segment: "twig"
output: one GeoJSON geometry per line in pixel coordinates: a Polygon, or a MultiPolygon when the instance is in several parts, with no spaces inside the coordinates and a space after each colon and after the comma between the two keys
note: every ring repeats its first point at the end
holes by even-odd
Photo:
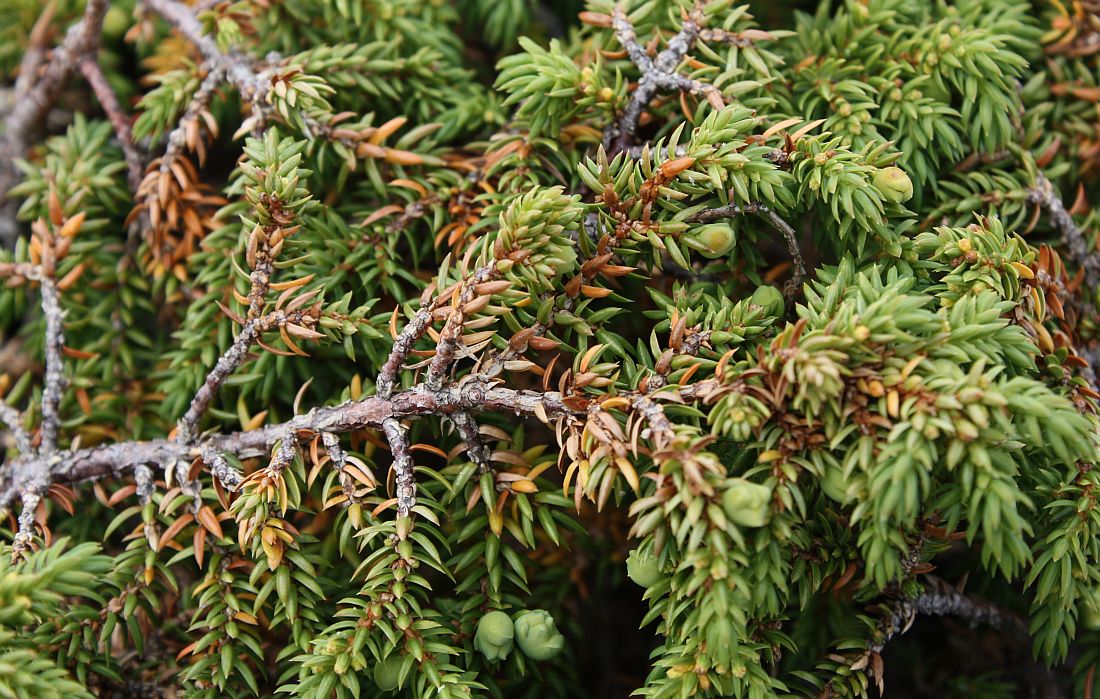
{"type": "Polygon", "coordinates": [[[391,452],[393,456],[393,465],[397,503],[397,513],[399,518],[408,516],[416,501],[416,489],[412,459],[404,429],[396,419],[391,417],[383,420],[382,427],[389,443],[391,452]]]}
{"type": "Polygon", "coordinates": [[[279,446],[268,467],[272,471],[278,473],[282,471],[289,465],[290,465],[298,453],[298,444],[296,432],[292,427],[288,427],[283,436],[279,441],[279,446]]]}
{"type": "Polygon", "coordinates": [[[147,466],[143,464],[136,467],[134,477],[136,488],[136,494],[139,500],[142,504],[146,503],[151,498],[155,488],[155,483],[152,470],[147,466]]]}
{"type": "Polygon", "coordinates": [[[32,449],[30,436],[23,427],[23,417],[18,410],[0,401],[0,420],[12,435],[15,441],[17,451],[23,454],[30,453],[32,449]]]}
{"type": "Polygon", "coordinates": [[[290,311],[276,310],[259,318],[247,320],[229,348],[221,355],[192,400],[186,413],[178,422],[176,439],[183,443],[190,443],[195,437],[199,423],[220,388],[245,360],[252,345],[256,343],[265,332],[291,323],[306,326],[312,326],[316,319],[301,311],[290,311]]]}
{"type": "Polygon", "coordinates": [[[649,427],[649,438],[654,444],[659,453],[675,436],[675,431],[671,422],[665,413],[661,405],[654,400],[648,395],[643,394],[635,397],[631,402],[631,407],[646,420],[649,427]]]}
{"type": "Polygon", "coordinates": [[[13,562],[20,560],[32,545],[36,512],[42,498],[35,489],[26,489],[21,495],[22,509],[17,519],[18,527],[12,542],[12,549],[11,558],[13,562]]]}
{"type": "Polygon", "coordinates": [[[340,443],[339,437],[335,434],[330,432],[323,432],[321,436],[322,442],[333,468],[337,470],[341,487],[350,504],[359,502],[361,498],[356,492],[360,484],[358,480],[346,470],[347,456],[340,443]]]}
{"type": "Polygon", "coordinates": [[[277,327],[284,328],[289,322],[304,326],[312,326],[316,319],[299,311],[277,310],[262,316],[266,303],[266,296],[269,290],[276,260],[289,230],[273,224],[266,228],[257,227],[250,235],[247,260],[252,269],[246,319],[234,318],[243,325],[231,345],[219,359],[194,397],[186,413],[179,421],[177,438],[185,442],[192,439],[202,417],[218,390],[228,377],[244,362],[251,346],[260,340],[264,332],[277,327]]]}
{"type": "Polygon", "coordinates": [[[751,214],[757,214],[762,212],[768,210],[767,206],[759,202],[750,202],[744,205],[730,204],[701,211],[689,217],[687,221],[691,222],[706,223],[719,219],[751,214]]]}
{"type": "MultiPolygon", "coordinates": [[[[395,340],[387,359],[383,364],[376,380],[376,393],[384,399],[393,393],[397,377],[414,346],[425,334],[435,318],[435,313],[451,296],[455,287],[451,286],[433,300],[430,295],[433,287],[429,287],[424,291],[418,311],[406,324],[395,340]]],[[[476,284],[491,278],[496,275],[496,264],[492,262],[480,268],[473,274],[461,293],[464,294],[476,284]]],[[[449,367],[449,361],[453,356],[453,346],[450,356],[440,360],[439,365],[449,367]]]]}
{"type": "Polygon", "coordinates": [[[98,62],[94,55],[89,52],[78,60],[79,69],[95,94],[111,124],[122,149],[127,166],[127,182],[132,193],[136,193],[143,177],[144,159],[133,140],[129,118],[123,111],[114,91],[108,83],[98,62]]]}
{"type": "Polygon", "coordinates": [[[219,389],[225,381],[246,359],[249,349],[257,337],[258,324],[254,319],[246,322],[230,347],[221,355],[192,400],[184,416],[179,420],[177,428],[177,438],[184,443],[189,442],[193,437],[200,421],[219,389]]]}
{"type": "Polygon", "coordinates": [[[751,214],[760,214],[778,231],[783,235],[794,266],[794,272],[784,287],[784,295],[789,302],[794,297],[806,276],[806,266],[798,244],[797,233],[786,221],[767,206],[759,202],[750,202],[743,205],[731,204],[698,212],[686,220],[694,222],[707,222],[722,218],[751,214]]]}
{"type": "Polygon", "coordinates": [[[376,380],[376,394],[382,398],[388,398],[393,392],[397,376],[405,360],[415,344],[425,333],[432,322],[435,306],[426,294],[422,299],[419,310],[415,315],[404,327],[395,340],[387,359],[383,364],[376,380]]]}
{"type": "Polygon", "coordinates": [[[1100,259],[1094,250],[1090,250],[1082,232],[1077,226],[1061,201],[1056,195],[1050,182],[1041,172],[1037,177],[1035,185],[1027,191],[1027,203],[1040,206],[1046,210],[1055,228],[1059,231],[1064,245],[1070,256],[1078,267],[1084,270],[1086,286],[1091,290],[1100,285],[1100,259]]]}
{"type": "Polygon", "coordinates": [[[688,91],[694,94],[704,94],[715,107],[722,107],[722,99],[717,89],[705,83],[690,79],[675,71],[685,56],[694,46],[702,29],[703,11],[701,3],[697,2],[691,11],[685,15],[681,29],[668,43],[667,48],[651,60],[645,49],[638,41],[637,34],[621,5],[615,8],[612,15],[612,26],[618,40],[642,75],[618,123],[605,134],[604,144],[612,157],[630,146],[636,135],[642,112],[660,89],[688,91]]]}
{"type": "MultiPolygon", "coordinates": [[[[36,74],[41,55],[26,57],[23,66],[26,74],[20,76],[22,83],[17,90],[15,103],[6,119],[3,141],[0,145],[0,206],[7,202],[7,194],[18,178],[18,171],[14,163],[15,159],[23,156],[35,131],[41,126],[50,108],[59,96],[65,82],[76,68],[78,60],[97,48],[103,19],[108,7],[108,0],[87,0],[82,19],[69,29],[61,45],[53,53],[49,62],[39,78],[36,74]]],[[[14,235],[14,229],[6,235],[14,235]]]]}
{"type": "MultiPolygon", "coordinates": [[[[561,394],[554,392],[519,391],[498,386],[492,381],[479,377],[471,377],[435,393],[419,386],[395,393],[389,398],[374,396],[333,407],[319,408],[280,424],[249,431],[209,436],[190,445],[174,439],[127,442],[78,450],[66,455],[63,466],[52,473],[52,482],[67,484],[126,474],[140,464],[161,464],[193,459],[210,449],[246,458],[265,455],[271,446],[292,430],[299,433],[345,433],[368,428],[381,428],[385,420],[429,415],[446,416],[461,410],[470,412],[505,411],[527,416],[543,413],[551,417],[578,413],[563,403],[561,394]]],[[[20,484],[27,482],[43,469],[43,457],[28,453],[13,460],[0,485],[0,509],[7,507],[17,493],[20,484]]]]}
{"type": "Polygon", "coordinates": [[[187,135],[192,123],[200,119],[202,114],[208,107],[217,89],[225,78],[224,67],[217,65],[208,65],[208,69],[198,88],[192,96],[184,113],[176,127],[169,133],[164,154],[160,159],[159,168],[160,173],[170,173],[172,164],[187,145],[188,140],[187,135]]]}
{"type": "Polygon", "coordinates": [[[235,492],[243,481],[243,476],[238,470],[229,464],[228,460],[223,453],[214,449],[207,449],[203,453],[201,458],[210,471],[212,476],[220,482],[229,492],[235,492]]]}
{"type": "MultiPolygon", "coordinates": [[[[8,155],[16,158],[23,152],[32,133],[40,124],[49,108],[59,95],[65,80],[71,75],[79,59],[97,46],[103,19],[108,7],[108,0],[87,0],[83,18],[68,31],[62,45],[55,50],[44,72],[25,95],[21,95],[8,117],[5,132],[8,155]]],[[[8,186],[3,186],[0,190],[6,193],[8,186]]]]}
{"type": "Polygon", "coordinates": [[[20,63],[19,74],[14,86],[14,101],[18,102],[28,94],[34,85],[42,64],[46,58],[51,24],[54,18],[56,6],[53,2],[49,2],[45,7],[32,28],[28,42],[28,46],[20,63]]]}
{"type": "Polygon", "coordinates": [[[52,276],[42,275],[40,281],[41,304],[46,323],[45,360],[46,365],[45,382],[42,399],[41,452],[47,455],[56,452],[58,434],[60,427],[59,407],[66,383],[63,372],[62,348],[64,344],[63,315],[59,299],[59,292],[52,276]]]}
{"type": "Polygon", "coordinates": [[[189,41],[196,46],[206,61],[210,63],[212,69],[220,69],[253,109],[254,115],[264,121],[266,95],[270,85],[270,76],[267,64],[260,64],[254,57],[239,51],[222,52],[214,38],[206,34],[191,8],[175,0],[142,0],[142,3],[166,21],[189,41]]]}
{"type": "Polygon", "coordinates": [[[1030,639],[1027,622],[1019,616],[996,606],[990,602],[967,596],[955,588],[943,586],[939,589],[924,592],[916,600],[916,612],[923,615],[940,616],[951,616],[965,620],[973,626],[986,626],[1029,643],[1030,639]]]}
{"type": "Polygon", "coordinates": [[[441,332],[436,352],[430,363],[426,383],[429,389],[436,390],[441,388],[447,373],[454,361],[455,352],[462,333],[466,310],[466,305],[478,297],[477,286],[498,276],[496,264],[489,264],[481,268],[464,282],[462,288],[452,306],[452,310],[441,332]]]}
{"type": "Polygon", "coordinates": [[[466,450],[472,462],[477,465],[479,474],[491,471],[491,450],[483,441],[476,421],[467,411],[460,411],[452,414],[451,419],[460,437],[466,445],[466,450]]]}

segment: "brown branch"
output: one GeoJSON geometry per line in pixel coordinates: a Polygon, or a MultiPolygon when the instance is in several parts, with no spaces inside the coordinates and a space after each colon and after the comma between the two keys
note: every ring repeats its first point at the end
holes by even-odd
{"type": "Polygon", "coordinates": [[[1037,177],[1035,185],[1027,191],[1027,201],[1031,204],[1041,206],[1050,217],[1055,229],[1059,231],[1065,248],[1077,266],[1084,270],[1086,286],[1091,290],[1100,285],[1100,259],[1095,250],[1091,250],[1082,232],[1075,223],[1072,217],[1054,191],[1052,184],[1041,172],[1037,177]]]}
{"type": "Polygon", "coordinates": [[[53,2],[49,2],[33,26],[28,41],[28,45],[20,64],[19,73],[14,86],[14,102],[18,102],[29,94],[34,85],[41,67],[47,56],[48,45],[50,38],[50,26],[54,18],[56,7],[53,2]]]}
{"type": "Polygon", "coordinates": [[[122,149],[127,166],[127,180],[131,192],[136,193],[143,177],[144,167],[144,159],[134,142],[129,118],[124,112],[114,91],[108,83],[95,55],[89,53],[78,59],[78,66],[85,79],[91,87],[113,128],[122,149]]]}
{"type": "Polygon", "coordinates": [[[28,140],[41,123],[50,107],[60,94],[65,81],[73,72],[79,59],[97,47],[103,19],[108,7],[108,0],[87,0],[83,19],[68,30],[62,45],[55,50],[43,74],[34,82],[33,86],[25,95],[21,95],[8,117],[5,132],[8,154],[12,157],[18,157],[25,151],[28,140]]]}

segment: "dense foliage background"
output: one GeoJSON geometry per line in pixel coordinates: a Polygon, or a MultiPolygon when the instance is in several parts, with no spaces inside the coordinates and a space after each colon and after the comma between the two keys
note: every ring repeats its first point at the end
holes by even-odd
{"type": "Polygon", "coordinates": [[[1100,510],[1097,505],[1098,216],[1089,203],[1100,193],[1100,6],[1092,0],[851,0],[840,2],[433,0],[6,0],[0,4],[0,192],[8,206],[0,215],[0,508],[5,514],[0,569],[0,696],[609,697],[1003,697],[1100,696],[1100,510]]]}

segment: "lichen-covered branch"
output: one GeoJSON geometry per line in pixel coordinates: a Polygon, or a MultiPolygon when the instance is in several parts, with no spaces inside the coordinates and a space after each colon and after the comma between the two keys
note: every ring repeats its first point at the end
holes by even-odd
{"type": "Polygon", "coordinates": [[[221,355],[192,400],[186,413],[178,422],[176,438],[184,443],[191,441],[195,436],[199,423],[221,386],[240,366],[247,358],[250,348],[257,342],[264,332],[291,324],[310,326],[316,319],[300,311],[290,311],[276,310],[263,316],[245,321],[240,331],[229,348],[221,355]]]}
{"type": "Polygon", "coordinates": [[[1089,289],[1095,289],[1100,283],[1100,258],[1095,250],[1091,249],[1083,233],[1074,222],[1072,217],[1056,194],[1050,181],[1043,175],[1039,174],[1033,187],[1028,190],[1028,202],[1042,207],[1050,217],[1052,223],[1061,236],[1063,244],[1069,256],[1079,268],[1084,270],[1085,282],[1089,289]]]}
{"type": "Polygon", "coordinates": [[[389,443],[393,461],[392,467],[394,472],[397,504],[397,513],[399,518],[407,517],[416,503],[416,486],[413,471],[413,464],[404,427],[393,417],[383,420],[382,427],[389,443]]]}
{"type": "MultiPolygon", "coordinates": [[[[578,413],[565,405],[560,393],[510,389],[480,377],[471,377],[433,393],[422,385],[395,393],[387,399],[377,395],[332,407],[318,408],[283,423],[250,431],[206,436],[190,444],[174,439],[128,442],[82,449],[66,454],[61,465],[52,472],[52,482],[69,484],[126,474],[139,464],[161,464],[198,457],[210,450],[233,454],[240,458],[250,458],[263,455],[290,430],[300,433],[345,433],[368,428],[382,428],[386,420],[430,415],[447,416],[460,412],[508,412],[518,416],[530,416],[542,413],[552,417],[578,413]]],[[[11,462],[0,483],[0,510],[9,506],[19,486],[41,467],[42,459],[34,454],[21,455],[11,462]]]]}
{"type": "Polygon", "coordinates": [[[31,440],[29,435],[23,427],[23,416],[14,408],[0,401],[0,421],[12,435],[17,449],[21,453],[30,453],[31,449],[31,440]]]}
{"type": "Polygon", "coordinates": [[[59,412],[61,399],[65,388],[64,365],[62,354],[64,342],[63,313],[60,303],[58,288],[52,277],[44,274],[40,280],[41,304],[46,323],[45,354],[45,382],[42,398],[42,421],[41,430],[42,436],[40,450],[43,454],[53,454],[57,449],[57,440],[61,421],[59,412]]]}
{"type": "Polygon", "coordinates": [[[611,156],[630,147],[634,139],[643,111],[660,89],[686,91],[695,94],[702,94],[718,108],[722,107],[722,99],[717,89],[710,85],[686,77],[675,71],[686,55],[694,46],[702,30],[703,10],[701,3],[696,3],[692,10],[685,15],[681,29],[668,43],[668,47],[651,60],[645,49],[638,41],[636,32],[621,6],[616,7],[611,18],[616,37],[642,75],[618,123],[605,134],[605,144],[611,156]]]}
{"type": "Polygon", "coordinates": [[[266,66],[260,64],[254,57],[239,51],[222,52],[214,38],[206,34],[191,8],[175,0],[142,0],[143,4],[162,18],[196,47],[213,70],[222,71],[231,84],[241,93],[242,98],[254,108],[262,112],[261,105],[270,85],[270,78],[265,72],[266,66]]]}
{"type": "Polygon", "coordinates": [[[35,515],[42,498],[36,488],[27,488],[21,494],[21,504],[22,508],[17,518],[17,530],[12,542],[12,552],[11,557],[13,561],[17,561],[28,551],[32,544],[34,532],[35,515]]]}
{"type": "Polygon", "coordinates": [[[479,473],[488,472],[491,468],[491,451],[482,438],[476,421],[468,411],[459,411],[451,415],[451,420],[454,425],[459,436],[466,445],[466,451],[473,463],[477,465],[479,473]]]}

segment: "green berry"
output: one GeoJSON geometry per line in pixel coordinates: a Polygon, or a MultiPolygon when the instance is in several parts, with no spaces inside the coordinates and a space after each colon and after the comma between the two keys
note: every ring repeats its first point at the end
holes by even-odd
{"type": "Polygon", "coordinates": [[[779,317],[783,315],[785,309],[785,305],[783,296],[779,289],[771,285],[760,285],[753,293],[750,299],[750,303],[764,308],[767,316],[779,317]]]}
{"type": "Polygon", "coordinates": [[[629,578],[638,585],[644,588],[649,588],[658,582],[662,577],[657,558],[651,554],[643,553],[641,549],[633,549],[627,559],[627,573],[629,578]]]}
{"type": "Polygon", "coordinates": [[[733,247],[735,243],[735,233],[729,225],[724,223],[714,223],[705,225],[692,230],[687,238],[688,245],[697,250],[705,257],[713,259],[725,256],[733,247]]]}
{"type": "Polygon", "coordinates": [[[398,654],[394,654],[375,664],[373,672],[374,682],[379,689],[386,692],[391,692],[400,688],[401,680],[401,672],[404,662],[404,658],[398,654]]]}
{"type": "Polygon", "coordinates": [[[528,657],[537,661],[549,660],[558,655],[564,649],[564,638],[557,628],[551,615],[546,610],[532,610],[523,612],[516,617],[514,626],[515,630],[515,639],[521,651],[528,657]]]}
{"type": "Polygon", "coordinates": [[[913,183],[907,174],[898,167],[888,167],[879,170],[874,174],[873,185],[882,195],[886,200],[896,203],[901,203],[911,199],[913,192],[913,183]]]}
{"type": "Polygon", "coordinates": [[[493,611],[482,617],[478,624],[474,642],[476,648],[490,661],[504,660],[513,649],[514,626],[510,617],[502,611],[493,611]]]}
{"type": "Polygon", "coordinates": [[[757,484],[742,478],[729,479],[723,498],[723,508],[727,517],[736,524],[745,527],[762,527],[770,520],[771,510],[772,489],[768,486],[757,484]]]}

